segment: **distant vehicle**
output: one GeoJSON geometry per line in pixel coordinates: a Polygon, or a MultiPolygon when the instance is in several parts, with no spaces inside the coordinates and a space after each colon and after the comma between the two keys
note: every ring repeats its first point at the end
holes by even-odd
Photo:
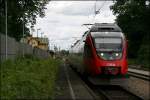
{"type": "Polygon", "coordinates": [[[81,39],[77,41],[71,47],[69,51],[70,56],[69,60],[69,64],[73,66],[75,68],[81,73],[84,74],[84,73],[92,75],[99,75],[103,74],[112,75],[124,75],[126,74],[128,69],[127,60],[127,41],[119,26],[113,23],[95,23],[89,30],[85,32],[81,39]]]}

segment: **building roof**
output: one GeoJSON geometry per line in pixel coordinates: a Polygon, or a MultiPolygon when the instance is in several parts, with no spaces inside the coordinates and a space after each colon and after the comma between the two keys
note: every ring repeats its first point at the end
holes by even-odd
{"type": "Polygon", "coordinates": [[[39,42],[39,44],[49,44],[49,42],[48,38],[44,38],[46,37],[42,38],[38,37],[39,38],[35,37],[28,37],[26,38],[21,38],[21,42],[24,43],[28,43],[28,41],[33,40],[35,40],[39,42]]]}
{"type": "Polygon", "coordinates": [[[37,38],[36,36],[36,40],[38,40],[40,44],[48,44],[49,42],[48,38],[37,38]]]}

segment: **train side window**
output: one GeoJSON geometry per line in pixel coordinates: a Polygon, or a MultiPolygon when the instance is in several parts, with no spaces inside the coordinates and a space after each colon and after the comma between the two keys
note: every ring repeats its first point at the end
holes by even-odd
{"type": "Polygon", "coordinates": [[[92,56],[92,52],[90,46],[86,43],[85,42],[84,51],[84,57],[87,58],[91,58],[92,56]]]}
{"type": "Polygon", "coordinates": [[[84,57],[87,58],[87,43],[85,41],[84,50],[84,57]]]}

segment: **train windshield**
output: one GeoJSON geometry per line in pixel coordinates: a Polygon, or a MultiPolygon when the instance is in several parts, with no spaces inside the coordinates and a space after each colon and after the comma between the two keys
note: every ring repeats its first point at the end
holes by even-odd
{"type": "Polygon", "coordinates": [[[122,50],[122,39],[121,38],[113,37],[98,37],[100,38],[95,38],[95,46],[97,51],[106,52],[111,52],[109,51],[113,52],[111,51],[117,52],[121,52],[122,50]]]}

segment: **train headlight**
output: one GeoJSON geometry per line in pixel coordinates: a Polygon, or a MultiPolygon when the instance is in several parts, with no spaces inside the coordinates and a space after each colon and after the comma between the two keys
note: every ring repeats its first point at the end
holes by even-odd
{"type": "Polygon", "coordinates": [[[122,53],[115,53],[115,57],[116,59],[120,59],[122,57],[122,53]]]}
{"type": "Polygon", "coordinates": [[[99,54],[102,56],[104,56],[104,54],[102,53],[99,54]]]}
{"type": "Polygon", "coordinates": [[[119,56],[119,53],[114,54],[117,56],[119,56]]]}
{"type": "Polygon", "coordinates": [[[101,53],[103,52],[97,54],[103,59],[106,60],[116,60],[121,58],[122,57],[122,53],[118,52],[111,53],[107,52],[105,52],[101,53]]]}

